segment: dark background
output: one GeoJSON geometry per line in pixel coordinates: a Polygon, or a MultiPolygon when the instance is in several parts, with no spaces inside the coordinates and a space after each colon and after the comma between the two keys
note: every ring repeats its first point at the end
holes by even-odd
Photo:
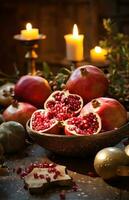
{"type": "Polygon", "coordinates": [[[14,0],[8,1],[10,0],[0,0],[0,48],[1,46],[0,55],[0,70],[1,70],[7,73],[14,73],[13,66],[16,64],[19,70],[22,71],[24,63],[24,57],[25,49],[19,42],[14,40],[13,37],[16,34],[20,33],[20,29],[25,29],[26,22],[31,22],[33,26],[39,28],[40,32],[46,34],[47,36],[46,40],[42,41],[38,51],[40,59],[43,61],[59,62],[65,58],[65,46],[64,35],[72,32],[73,24],[77,23],[79,30],[79,32],[85,35],[84,47],[85,51],[85,58],[89,59],[88,58],[89,54],[89,50],[97,44],[99,40],[103,38],[104,34],[104,30],[102,24],[102,19],[105,18],[109,18],[109,17],[117,23],[119,31],[124,33],[129,34],[129,0],[21,0],[23,1],[14,0]]]}

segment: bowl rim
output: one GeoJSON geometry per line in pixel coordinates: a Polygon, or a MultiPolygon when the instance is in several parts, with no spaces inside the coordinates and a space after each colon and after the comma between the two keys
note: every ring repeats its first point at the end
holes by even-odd
{"type": "Polygon", "coordinates": [[[104,135],[116,133],[116,131],[122,132],[121,131],[126,129],[127,127],[129,130],[129,118],[127,122],[127,123],[122,126],[119,128],[114,129],[110,131],[101,132],[97,134],[89,135],[77,135],[79,136],[75,135],[71,136],[65,135],[56,134],[46,133],[40,133],[37,131],[32,130],[29,125],[30,121],[30,119],[29,119],[26,124],[26,128],[27,132],[29,129],[29,134],[32,134],[30,135],[34,134],[42,136],[54,137],[55,139],[55,137],[62,138],[80,138],[84,137],[87,138],[91,137],[95,137],[99,136],[100,137],[104,135]]]}

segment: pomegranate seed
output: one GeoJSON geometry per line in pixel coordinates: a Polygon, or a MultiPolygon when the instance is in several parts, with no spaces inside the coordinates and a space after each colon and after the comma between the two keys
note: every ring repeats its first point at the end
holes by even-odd
{"type": "Polygon", "coordinates": [[[49,166],[49,164],[47,163],[43,163],[43,167],[46,168],[50,167],[49,166]]]}
{"type": "Polygon", "coordinates": [[[32,164],[33,168],[34,168],[38,167],[38,163],[34,163],[32,164]]]}
{"type": "Polygon", "coordinates": [[[56,167],[56,164],[55,163],[51,163],[50,162],[49,167],[56,167]]]}
{"type": "Polygon", "coordinates": [[[54,173],[56,169],[54,168],[49,168],[48,171],[50,173],[54,173]]]}
{"type": "Polygon", "coordinates": [[[44,175],[42,174],[40,174],[39,177],[40,179],[44,179],[44,175]]]}
{"type": "Polygon", "coordinates": [[[27,174],[25,171],[21,173],[20,176],[22,178],[24,178],[27,174]]]}
{"type": "Polygon", "coordinates": [[[28,175],[33,169],[33,168],[34,167],[30,166],[29,167],[25,169],[25,171],[28,175]]]}
{"type": "Polygon", "coordinates": [[[44,164],[43,163],[39,163],[38,166],[38,168],[44,168],[44,164]]]}
{"type": "Polygon", "coordinates": [[[53,179],[57,179],[58,175],[56,173],[53,177],[53,179]]]}
{"type": "Polygon", "coordinates": [[[57,176],[60,175],[60,171],[57,170],[55,173],[57,176]]]}
{"type": "Polygon", "coordinates": [[[95,174],[92,172],[88,172],[87,175],[91,177],[95,177],[95,174]]]}
{"type": "Polygon", "coordinates": [[[47,103],[47,108],[51,108],[55,106],[55,102],[56,101],[52,100],[48,102],[47,103]]]}
{"type": "Polygon", "coordinates": [[[75,193],[78,189],[78,187],[76,183],[74,182],[73,181],[73,185],[72,188],[74,192],[75,190],[75,193]]]}
{"type": "Polygon", "coordinates": [[[77,192],[78,190],[78,186],[73,186],[72,188],[74,192],[77,192]]]}
{"type": "Polygon", "coordinates": [[[59,195],[60,196],[60,200],[65,200],[66,199],[66,195],[64,191],[61,191],[59,195]]]}
{"type": "Polygon", "coordinates": [[[35,179],[38,179],[39,177],[37,173],[34,173],[33,175],[35,179]]]}
{"type": "Polygon", "coordinates": [[[52,181],[51,180],[51,179],[48,175],[46,178],[47,183],[48,182],[52,181]]]}

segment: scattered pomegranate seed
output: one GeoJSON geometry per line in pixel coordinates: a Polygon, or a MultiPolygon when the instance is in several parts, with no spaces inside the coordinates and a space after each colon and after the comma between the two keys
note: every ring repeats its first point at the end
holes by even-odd
{"type": "Polygon", "coordinates": [[[55,163],[51,163],[50,162],[49,167],[56,167],[56,164],[55,163]]]}
{"type": "Polygon", "coordinates": [[[35,179],[38,179],[39,177],[37,173],[35,173],[33,174],[35,179]]]}
{"type": "Polygon", "coordinates": [[[44,179],[44,175],[42,174],[40,174],[39,177],[40,179],[44,179]]]}
{"type": "Polygon", "coordinates": [[[88,172],[87,175],[91,177],[95,177],[95,174],[92,172],[88,172]]]}
{"type": "Polygon", "coordinates": [[[51,179],[48,175],[46,178],[47,182],[50,182],[51,180],[51,179]]]}
{"type": "Polygon", "coordinates": [[[61,191],[59,195],[60,196],[60,200],[65,200],[66,199],[66,195],[64,191],[61,191]]]}
{"type": "Polygon", "coordinates": [[[55,174],[53,177],[53,179],[57,179],[57,175],[55,174]]]}
{"type": "Polygon", "coordinates": [[[43,167],[46,168],[50,167],[49,166],[49,163],[43,163],[43,167]]]}
{"type": "Polygon", "coordinates": [[[31,172],[32,171],[34,167],[31,165],[29,167],[25,169],[25,170],[27,174],[31,172]]]}
{"type": "Polygon", "coordinates": [[[48,171],[49,173],[53,173],[57,170],[54,168],[49,168],[48,171]]]}
{"type": "Polygon", "coordinates": [[[73,184],[72,188],[75,193],[78,189],[78,186],[74,181],[73,184]]]}
{"type": "Polygon", "coordinates": [[[55,174],[58,176],[59,174],[60,176],[60,171],[56,170],[55,174]]]}
{"type": "Polygon", "coordinates": [[[32,164],[33,168],[34,168],[38,167],[38,163],[34,163],[32,164]]]}
{"type": "Polygon", "coordinates": [[[21,173],[20,176],[22,178],[24,178],[27,174],[25,171],[21,173]]]}

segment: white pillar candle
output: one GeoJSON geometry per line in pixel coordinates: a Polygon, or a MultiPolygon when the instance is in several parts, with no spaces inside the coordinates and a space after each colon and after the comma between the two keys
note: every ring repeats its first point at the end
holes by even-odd
{"type": "Polygon", "coordinates": [[[73,30],[73,34],[68,34],[64,36],[66,43],[66,56],[68,60],[75,61],[79,61],[83,60],[83,43],[84,35],[80,34],[82,35],[78,34],[78,29],[76,24],[74,24],[73,30]]]}
{"type": "Polygon", "coordinates": [[[32,27],[31,23],[27,23],[26,28],[27,29],[21,30],[21,35],[23,39],[30,40],[37,39],[39,35],[39,29],[35,28],[32,28],[32,27]]]}

